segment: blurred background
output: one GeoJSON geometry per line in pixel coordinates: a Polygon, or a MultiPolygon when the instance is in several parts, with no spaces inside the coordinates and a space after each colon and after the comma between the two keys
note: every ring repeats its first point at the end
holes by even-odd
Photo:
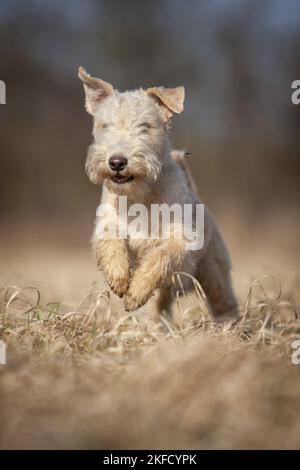
{"type": "Polygon", "coordinates": [[[173,121],[173,146],[191,151],[190,162],[201,196],[216,215],[233,255],[236,281],[244,273],[256,275],[257,271],[268,269],[280,272],[284,263],[286,273],[296,270],[299,255],[300,149],[300,108],[291,103],[291,82],[300,78],[300,9],[298,0],[144,0],[111,1],[107,0],[0,1],[0,79],[5,81],[7,90],[7,105],[0,105],[0,173],[2,285],[25,277],[39,285],[51,262],[54,274],[53,283],[67,276],[62,264],[59,272],[59,257],[52,253],[69,254],[70,273],[78,272],[78,281],[84,277],[84,282],[96,275],[88,246],[100,190],[89,182],[84,172],[86,150],[91,140],[91,118],[85,111],[82,85],[77,78],[78,65],[83,65],[90,73],[110,82],[120,90],[158,85],[171,86],[184,85],[186,89],[185,113],[173,121]],[[38,260],[32,278],[30,272],[34,262],[33,252],[38,260]],[[75,251],[83,255],[79,270],[75,251]]]}

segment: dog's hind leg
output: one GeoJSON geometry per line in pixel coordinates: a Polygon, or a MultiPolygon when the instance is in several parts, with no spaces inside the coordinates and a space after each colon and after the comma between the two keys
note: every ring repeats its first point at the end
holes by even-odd
{"type": "Polygon", "coordinates": [[[227,251],[219,234],[215,232],[213,239],[209,245],[205,254],[199,261],[197,268],[196,277],[199,281],[207,297],[211,311],[215,320],[218,321],[225,321],[237,317],[238,313],[237,302],[233,291],[230,272],[231,267],[227,251]]]}

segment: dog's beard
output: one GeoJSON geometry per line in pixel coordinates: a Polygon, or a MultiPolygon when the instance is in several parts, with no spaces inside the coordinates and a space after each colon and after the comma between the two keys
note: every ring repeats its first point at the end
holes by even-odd
{"type": "Polygon", "coordinates": [[[117,174],[112,175],[111,178],[112,182],[116,183],[117,184],[124,184],[129,183],[134,180],[134,176],[132,175],[124,175],[121,173],[117,172],[117,174]]]}
{"type": "Polygon", "coordinates": [[[88,149],[87,157],[85,165],[85,170],[91,182],[95,184],[100,184],[103,182],[106,165],[106,159],[103,153],[96,144],[92,144],[88,149]]]}
{"type": "Polygon", "coordinates": [[[103,178],[103,182],[110,191],[119,195],[126,195],[131,196],[138,193],[142,190],[144,194],[148,192],[149,188],[151,188],[151,184],[152,180],[147,173],[143,172],[144,173],[138,172],[139,173],[133,172],[131,173],[129,169],[127,171],[111,175],[112,174],[107,175],[103,178]]]}

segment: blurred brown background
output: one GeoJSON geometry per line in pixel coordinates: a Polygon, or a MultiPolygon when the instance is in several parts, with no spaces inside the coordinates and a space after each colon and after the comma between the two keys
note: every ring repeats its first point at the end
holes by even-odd
{"type": "Polygon", "coordinates": [[[115,1],[103,0],[5,1],[0,2],[0,79],[7,83],[7,104],[0,107],[0,183],[2,253],[15,243],[13,251],[28,244],[47,247],[50,239],[61,251],[79,245],[86,250],[98,199],[98,189],[90,184],[84,172],[84,161],[91,134],[91,119],[84,109],[82,85],[77,78],[78,65],[83,65],[91,73],[111,82],[120,90],[157,85],[173,86],[184,85],[186,89],[185,113],[173,121],[173,145],[193,152],[190,161],[201,195],[219,219],[237,264],[245,254],[270,252],[270,257],[276,259],[284,251],[292,262],[299,254],[299,232],[298,221],[300,194],[299,176],[300,124],[300,108],[291,103],[291,82],[300,78],[300,9],[298,0],[203,0],[115,1]]]}

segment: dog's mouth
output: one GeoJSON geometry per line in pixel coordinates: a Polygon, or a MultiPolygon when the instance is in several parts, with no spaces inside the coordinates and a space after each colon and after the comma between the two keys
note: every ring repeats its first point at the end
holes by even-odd
{"type": "Polygon", "coordinates": [[[111,179],[114,183],[118,184],[122,184],[130,182],[135,179],[134,178],[132,175],[123,175],[119,173],[116,173],[118,174],[112,176],[111,179]]]}

